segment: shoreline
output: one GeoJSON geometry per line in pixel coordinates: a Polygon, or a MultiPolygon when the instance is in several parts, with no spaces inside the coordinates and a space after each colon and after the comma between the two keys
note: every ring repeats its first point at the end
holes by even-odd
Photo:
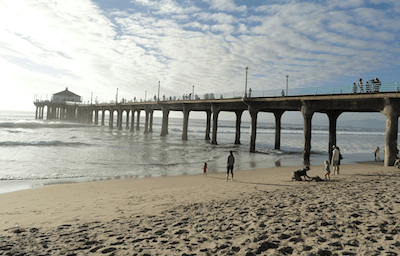
{"type": "MultiPolygon", "coordinates": [[[[291,181],[292,172],[303,167],[301,166],[280,167],[248,170],[240,170],[234,171],[234,182],[225,182],[225,172],[210,172],[206,178],[199,174],[183,174],[176,176],[168,176],[122,179],[109,179],[81,182],[71,182],[47,185],[35,188],[0,194],[0,202],[3,217],[5,212],[9,212],[6,207],[11,207],[12,211],[26,210],[27,206],[34,208],[37,207],[31,202],[39,202],[51,209],[51,204],[58,205],[62,203],[56,199],[65,199],[65,205],[81,202],[83,207],[91,208],[93,214],[95,206],[92,199],[99,200],[98,204],[102,203],[109,204],[113,197],[121,196],[131,200],[140,200],[132,204],[140,205],[146,203],[146,199],[140,199],[141,195],[155,195],[150,199],[159,201],[166,200],[171,204],[176,203],[192,203],[186,198],[190,195],[177,195],[181,191],[192,190],[203,194],[205,196],[193,197],[193,200],[204,202],[211,196],[215,199],[228,199],[248,193],[263,191],[274,191],[283,188],[288,188],[306,185],[301,182],[297,183],[291,181]],[[13,206],[13,202],[20,202],[25,206],[13,206]],[[165,198],[166,192],[173,200],[165,198]],[[164,193],[161,197],[157,193],[164,193]],[[100,194],[105,198],[99,198],[100,194]],[[210,193],[212,191],[221,193],[210,193]]],[[[394,169],[390,167],[384,167],[377,162],[373,162],[379,164],[359,164],[341,165],[341,175],[331,175],[331,180],[341,180],[345,177],[363,169],[363,172],[374,172],[378,166],[384,169],[394,169]]],[[[318,166],[312,166],[308,173],[309,177],[317,176],[324,177],[323,165],[318,166]]],[[[20,222],[7,217],[5,222],[0,222],[0,227],[9,224],[16,225],[20,222]]],[[[131,207],[131,211],[143,214],[148,214],[155,211],[137,210],[138,207],[131,207]]],[[[153,206],[165,209],[166,202],[153,206]]],[[[60,218],[58,225],[62,222],[60,218]]],[[[26,223],[30,225],[35,223],[26,223]]]]}
{"type": "MultiPolygon", "coordinates": [[[[111,180],[100,182],[74,183],[44,186],[39,188],[0,195],[0,239],[21,248],[21,234],[40,244],[44,237],[55,244],[52,248],[43,248],[42,253],[49,252],[62,255],[69,250],[86,254],[93,253],[123,252],[127,248],[126,254],[136,252],[155,254],[179,254],[195,252],[199,255],[224,254],[228,251],[240,255],[268,251],[275,255],[285,255],[285,250],[296,252],[317,252],[321,250],[343,250],[350,253],[362,250],[376,249],[376,242],[366,247],[349,231],[369,229],[380,233],[378,226],[384,223],[387,233],[368,235],[366,231],[356,233],[366,241],[372,240],[379,241],[385,251],[400,251],[400,225],[392,221],[391,217],[400,215],[400,203],[398,173],[393,168],[372,164],[341,165],[341,175],[331,175],[331,182],[291,182],[291,173],[301,167],[279,167],[264,169],[234,171],[235,181],[224,182],[225,173],[209,173],[207,178],[200,175],[189,175],[127,180],[111,180]],[[61,246],[72,239],[76,242],[65,247],[61,246]],[[345,238],[352,245],[336,242],[345,238]],[[328,239],[327,235],[332,233],[339,237],[328,239]]],[[[321,166],[312,166],[308,176],[325,176],[321,166]]],[[[29,252],[29,248],[23,247],[22,251],[29,252]]]]}

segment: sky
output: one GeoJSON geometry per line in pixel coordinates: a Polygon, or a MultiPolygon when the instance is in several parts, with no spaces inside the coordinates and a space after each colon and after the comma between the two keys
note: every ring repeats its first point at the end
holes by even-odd
{"type": "Polygon", "coordinates": [[[119,99],[148,98],[158,94],[158,87],[160,83],[160,95],[170,96],[188,94],[194,89],[195,94],[237,92],[244,92],[245,67],[248,67],[247,86],[254,91],[284,89],[287,75],[289,75],[289,88],[349,85],[361,78],[365,80],[377,77],[383,82],[400,82],[400,1],[396,0],[268,0],[264,1],[248,0],[133,0],[129,1],[115,0],[70,0],[66,1],[48,0],[0,0],[0,72],[1,84],[0,109],[17,110],[34,110],[33,99],[50,99],[52,94],[68,89],[83,97],[84,101],[108,102],[116,99],[117,89],[119,99]]]}

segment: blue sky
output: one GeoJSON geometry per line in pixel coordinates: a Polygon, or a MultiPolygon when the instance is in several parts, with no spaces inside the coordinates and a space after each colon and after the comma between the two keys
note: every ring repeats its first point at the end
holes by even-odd
{"type": "Polygon", "coordinates": [[[290,0],[262,1],[207,0],[199,1],[150,0],[112,1],[69,0],[65,1],[43,0],[38,1],[26,0],[0,1],[0,73],[2,88],[0,109],[35,110],[32,102],[36,94],[43,99],[66,88],[82,96],[85,101],[90,100],[91,94],[100,101],[109,101],[114,99],[118,87],[120,98],[133,99],[157,94],[158,80],[161,84],[161,94],[168,96],[190,94],[194,85],[196,94],[244,91],[245,67],[249,67],[248,86],[255,90],[269,90],[285,88],[285,75],[289,75],[290,88],[351,84],[361,78],[365,80],[377,77],[383,82],[400,82],[399,62],[400,52],[400,0],[340,0],[330,1],[312,0],[308,1],[290,0]]]}

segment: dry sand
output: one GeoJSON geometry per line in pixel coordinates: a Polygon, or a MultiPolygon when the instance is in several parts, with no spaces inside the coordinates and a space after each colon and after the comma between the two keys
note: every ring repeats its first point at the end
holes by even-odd
{"type": "MultiPolygon", "coordinates": [[[[400,196],[399,191],[400,171],[383,167],[381,162],[368,164],[341,165],[341,175],[331,175],[331,182],[291,182],[291,173],[300,167],[283,167],[235,172],[235,181],[225,182],[225,173],[209,173],[208,177],[188,176],[103,181],[55,185],[0,195],[0,255],[222,255],[397,255],[400,251],[400,196]]],[[[323,165],[310,167],[309,176],[324,176],[323,165]]]]}

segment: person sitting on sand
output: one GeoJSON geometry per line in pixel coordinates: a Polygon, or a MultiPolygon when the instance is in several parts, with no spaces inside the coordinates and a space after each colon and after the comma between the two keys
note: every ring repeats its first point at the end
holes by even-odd
{"type": "Polygon", "coordinates": [[[311,169],[309,168],[311,167],[307,166],[304,168],[300,169],[293,172],[292,181],[294,180],[298,181],[302,181],[302,178],[300,177],[304,177],[304,180],[310,179],[311,178],[307,175],[307,171],[311,169]]]}
{"type": "Polygon", "coordinates": [[[230,155],[228,156],[227,163],[227,168],[226,181],[228,181],[229,176],[229,172],[230,172],[232,177],[231,180],[232,182],[233,180],[233,169],[235,160],[233,154],[232,150],[231,152],[230,150],[230,155]]]}
{"type": "Polygon", "coordinates": [[[206,176],[207,178],[207,164],[205,161],[203,168],[203,176],[206,176]]]}
{"type": "Polygon", "coordinates": [[[327,180],[327,176],[328,176],[328,180],[330,180],[330,171],[331,173],[330,168],[330,166],[328,161],[324,161],[324,166],[325,164],[324,171],[326,171],[325,178],[325,180],[327,180]]]}

